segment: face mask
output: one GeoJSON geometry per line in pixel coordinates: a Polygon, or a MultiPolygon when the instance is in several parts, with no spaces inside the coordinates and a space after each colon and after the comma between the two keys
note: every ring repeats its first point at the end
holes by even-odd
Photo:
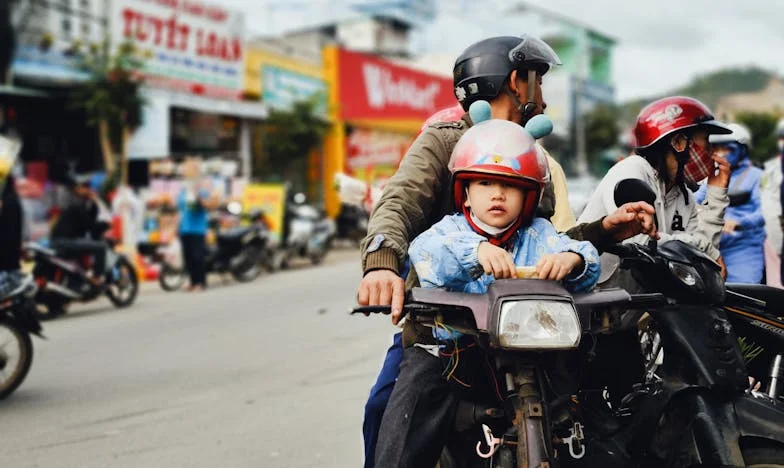
{"type": "Polygon", "coordinates": [[[684,167],[684,181],[688,184],[696,184],[708,177],[714,172],[715,166],[712,157],[712,153],[708,148],[699,146],[692,141],[689,146],[689,157],[684,167]]]}
{"type": "Polygon", "coordinates": [[[725,157],[733,169],[736,168],[743,158],[743,151],[740,145],[736,143],[731,143],[727,145],[729,152],[725,153],[725,157]]]}

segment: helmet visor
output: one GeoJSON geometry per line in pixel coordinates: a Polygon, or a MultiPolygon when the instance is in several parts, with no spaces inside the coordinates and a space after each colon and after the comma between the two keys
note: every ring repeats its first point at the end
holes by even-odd
{"type": "Polygon", "coordinates": [[[536,69],[542,76],[553,66],[561,65],[561,61],[555,51],[545,42],[538,38],[524,34],[521,37],[521,42],[509,52],[509,58],[516,69],[536,69]]]}

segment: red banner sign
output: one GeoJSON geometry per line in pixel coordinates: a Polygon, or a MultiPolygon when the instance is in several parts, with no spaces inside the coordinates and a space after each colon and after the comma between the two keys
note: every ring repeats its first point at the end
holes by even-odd
{"type": "Polygon", "coordinates": [[[341,118],[345,120],[362,119],[425,119],[437,110],[456,104],[452,89],[452,80],[403,67],[381,59],[363,54],[340,50],[338,62],[339,69],[338,76],[341,118]]]}

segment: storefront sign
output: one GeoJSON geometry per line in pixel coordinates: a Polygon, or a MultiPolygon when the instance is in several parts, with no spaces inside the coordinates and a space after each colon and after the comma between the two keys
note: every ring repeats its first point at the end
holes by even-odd
{"type": "Polygon", "coordinates": [[[387,166],[396,168],[412,141],[412,137],[407,135],[381,131],[362,129],[355,129],[347,136],[347,166],[350,171],[363,170],[369,167],[387,166]]]}
{"type": "Polygon", "coordinates": [[[132,40],[136,46],[152,55],[145,64],[148,81],[152,86],[169,88],[226,99],[240,99],[244,76],[244,60],[245,26],[243,12],[228,10],[218,5],[209,5],[197,0],[114,0],[111,15],[112,36],[118,40],[132,40]]]}
{"type": "Polygon", "coordinates": [[[245,186],[242,199],[243,209],[246,212],[254,209],[258,209],[263,211],[270,228],[273,239],[279,242],[281,240],[283,228],[283,218],[285,199],[285,186],[281,184],[250,184],[245,186]]]}
{"type": "Polygon", "coordinates": [[[263,101],[270,106],[279,109],[290,109],[295,102],[306,100],[320,93],[319,106],[316,110],[320,115],[326,115],[326,87],[324,81],[322,80],[271,65],[263,65],[262,73],[263,101]]]}
{"type": "Polygon", "coordinates": [[[339,53],[338,66],[338,83],[341,103],[340,116],[343,120],[362,119],[424,119],[439,109],[453,105],[456,101],[452,91],[452,80],[417,71],[374,57],[341,49],[339,53]]]}

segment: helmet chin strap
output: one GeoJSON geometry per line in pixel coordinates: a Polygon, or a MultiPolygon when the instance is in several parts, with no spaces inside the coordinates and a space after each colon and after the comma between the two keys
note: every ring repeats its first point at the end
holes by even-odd
{"type": "Polygon", "coordinates": [[[527,93],[528,101],[523,104],[516,94],[508,87],[506,87],[506,92],[514,101],[516,105],[516,110],[521,113],[521,119],[519,123],[523,126],[534,116],[538,106],[534,98],[535,94],[536,78],[536,70],[527,70],[527,93]]]}

